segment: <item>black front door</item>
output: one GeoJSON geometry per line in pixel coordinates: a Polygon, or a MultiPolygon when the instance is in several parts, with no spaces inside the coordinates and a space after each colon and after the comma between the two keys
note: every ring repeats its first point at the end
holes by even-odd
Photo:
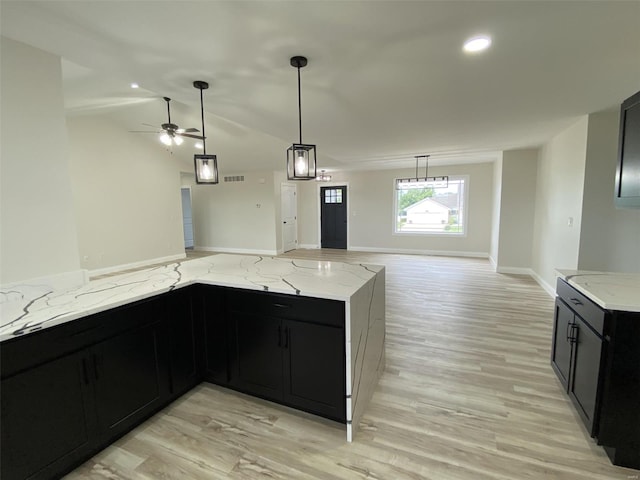
{"type": "Polygon", "coordinates": [[[336,187],[321,187],[321,248],[334,248],[347,249],[347,205],[346,186],[338,186],[336,187]]]}

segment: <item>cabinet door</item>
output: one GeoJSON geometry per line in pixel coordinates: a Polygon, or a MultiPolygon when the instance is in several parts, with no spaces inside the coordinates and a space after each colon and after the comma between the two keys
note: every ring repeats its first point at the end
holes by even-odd
{"type": "Polygon", "coordinates": [[[95,421],[86,361],[80,354],[71,354],[30,369],[2,381],[1,410],[1,472],[3,480],[34,478],[51,478],[81,458],[92,448],[91,436],[95,428],[95,421]]]}
{"type": "Polygon", "coordinates": [[[95,381],[97,415],[100,429],[104,437],[109,438],[116,436],[125,431],[162,406],[164,401],[168,398],[168,367],[164,361],[160,336],[160,323],[154,323],[120,335],[103,342],[92,349],[91,366],[95,381]]]}
{"type": "Polygon", "coordinates": [[[282,363],[282,328],[280,319],[272,317],[236,312],[232,310],[229,313],[229,320],[231,327],[232,350],[230,355],[231,367],[231,384],[236,388],[245,392],[273,400],[282,401],[282,382],[283,378],[282,363]]]}
{"type": "Polygon", "coordinates": [[[199,383],[200,379],[196,357],[196,338],[195,317],[192,313],[192,297],[190,289],[182,289],[168,294],[166,301],[167,325],[170,361],[171,394],[177,396],[185,392],[199,383]]]}
{"type": "Polygon", "coordinates": [[[570,383],[569,393],[577,407],[577,411],[581,416],[591,436],[595,434],[594,430],[599,379],[603,341],[579,316],[575,316],[577,330],[575,334],[576,339],[574,361],[570,383]]]}
{"type": "Polygon", "coordinates": [[[208,286],[201,286],[199,305],[204,340],[201,351],[205,380],[227,386],[229,382],[229,369],[228,328],[223,306],[223,293],[219,288],[208,286]]]}
{"type": "Polygon", "coordinates": [[[285,356],[284,365],[284,401],[288,404],[307,411],[340,421],[346,421],[346,369],[344,328],[291,320],[283,320],[285,356]]]}
{"type": "Polygon", "coordinates": [[[574,322],[574,313],[558,298],[556,298],[555,307],[554,329],[551,361],[555,371],[560,381],[567,390],[568,388],[570,374],[572,347],[572,330],[574,322]]]}

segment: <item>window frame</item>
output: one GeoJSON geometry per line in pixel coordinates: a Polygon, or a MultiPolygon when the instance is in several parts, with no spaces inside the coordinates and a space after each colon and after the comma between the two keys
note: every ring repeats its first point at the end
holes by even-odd
{"type": "Polygon", "coordinates": [[[468,219],[469,205],[468,199],[469,195],[470,175],[449,175],[449,182],[461,180],[464,182],[463,203],[462,214],[463,212],[463,232],[454,232],[450,233],[440,232],[422,232],[418,231],[404,232],[397,230],[398,214],[398,196],[396,188],[398,177],[393,178],[393,184],[392,235],[405,237],[410,236],[423,237],[428,236],[432,237],[459,238],[464,238],[468,236],[468,229],[469,223],[468,219]]]}

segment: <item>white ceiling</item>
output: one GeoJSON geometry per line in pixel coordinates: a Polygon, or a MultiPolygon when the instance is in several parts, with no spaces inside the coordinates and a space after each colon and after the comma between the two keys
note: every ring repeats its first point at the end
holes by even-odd
{"type": "MultiPolygon", "coordinates": [[[[215,154],[218,143],[245,141],[245,152],[259,152],[261,141],[283,145],[282,158],[266,160],[259,168],[280,168],[286,144],[297,141],[297,76],[288,59],[295,54],[308,56],[309,64],[302,72],[303,142],[317,144],[327,170],[414,165],[413,154],[433,154],[431,165],[491,160],[502,149],[538,146],[584,114],[615,107],[640,87],[640,1],[251,1],[1,1],[2,34],[58,55],[64,59],[65,101],[70,114],[105,113],[129,130],[144,130],[140,123],[161,124],[167,117],[162,95],[172,97],[172,120],[183,127],[199,126],[199,92],[191,86],[194,80],[207,80],[211,86],[206,92],[208,150],[215,154]],[[493,45],[487,52],[473,55],[465,54],[461,48],[465,38],[481,33],[492,35],[493,45]],[[132,91],[128,83],[138,81],[143,88],[132,91]]],[[[237,165],[256,169],[256,155],[247,154],[237,165]]]]}

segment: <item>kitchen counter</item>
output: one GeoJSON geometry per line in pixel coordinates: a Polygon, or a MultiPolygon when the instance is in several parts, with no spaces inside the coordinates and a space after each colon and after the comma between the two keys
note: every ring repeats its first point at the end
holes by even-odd
{"type": "Polygon", "coordinates": [[[270,257],[220,254],[193,260],[184,261],[92,281],[81,287],[66,291],[52,291],[49,287],[32,284],[14,285],[8,290],[0,290],[0,341],[26,334],[122,305],[163,293],[195,283],[199,283],[321,298],[349,301],[355,292],[384,268],[380,266],[335,262],[286,259],[270,257]]]}
{"type": "Polygon", "coordinates": [[[258,256],[219,254],[123,274],[92,281],[80,287],[64,291],[52,291],[50,287],[26,283],[15,285],[0,291],[0,341],[14,339],[90,315],[197,283],[343,301],[345,306],[346,399],[347,439],[351,441],[354,431],[385,367],[385,266],[258,256]]]}
{"type": "Polygon", "coordinates": [[[559,277],[566,281],[577,290],[584,294],[602,308],[608,310],[617,311],[640,312],[640,274],[632,273],[598,272],[594,271],[572,270],[556,270],[559,277]]]}

